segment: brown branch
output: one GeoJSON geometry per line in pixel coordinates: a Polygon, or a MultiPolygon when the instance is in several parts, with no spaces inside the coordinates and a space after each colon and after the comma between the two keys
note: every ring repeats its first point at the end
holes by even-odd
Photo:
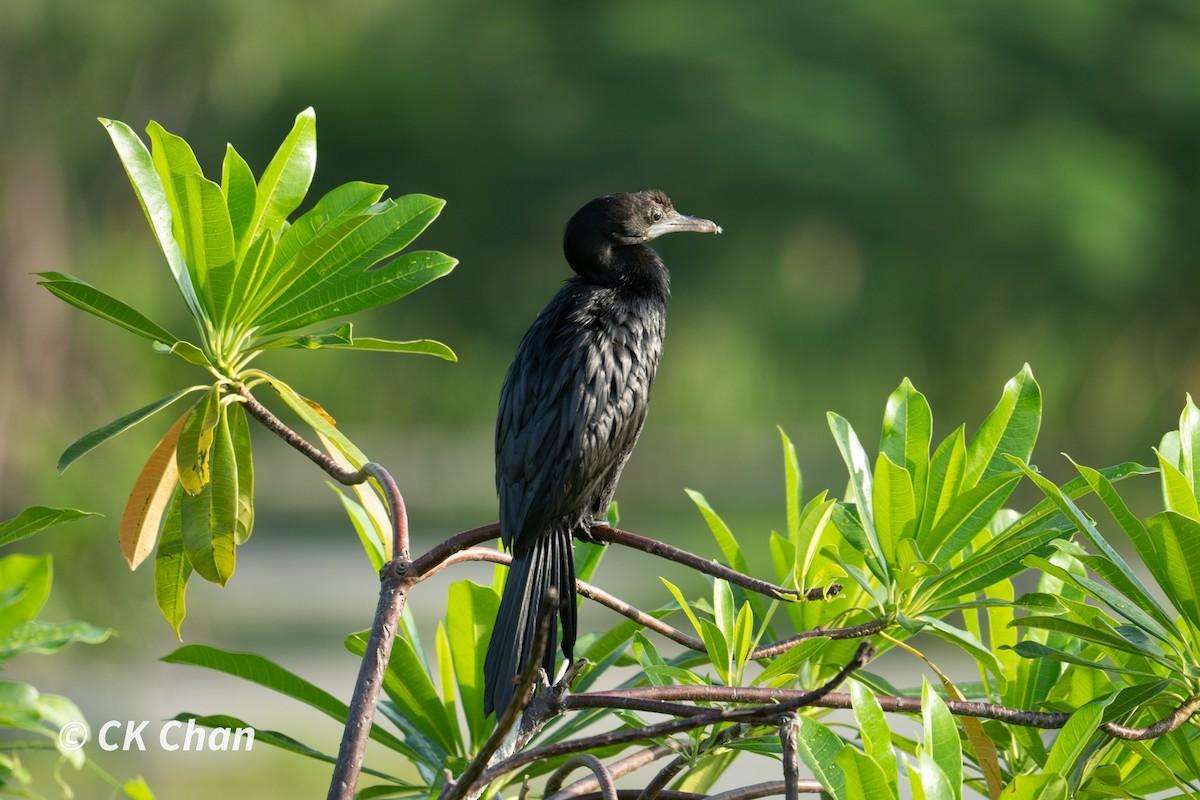
{"type": "Polygon", "coordinates": [[[544,789],[545,794],[552,794],[559,791],[567,774],[578,767],[586,767],[592,771],[598,784],[599,792],[603,800],[616,800],[616,791],[614,783],[614,777],[605,765],[596,757],[590,754],[579,754],[569,759],[560,766],[549,778],[544,789]]]}
{"type": "Polygon", "coordinates": [[[601,542],[618,544],[685,565],[694,569],[766,596],[791,601],[819,600],[831,598],[841,590],[840,584],[833,584],[829,588],[817,587],[804,592],[784,587],[743,574],[721,564],[701,557],[663,542],[604,525],[595,525],[590,530],[590,537],[601,542]]]}
{"type": "MultiPolygon", "coordinates": [[[[634,771],[658,759],[674,753],[675,749],[661,745],[655,745],[638,751],[607,766],[608,773],[615,779],[634,771]]],[[[598,793],[599,785],[597,778],[589,776],[553,793],[546,792],[543,800],[576,800],[581,797],[598,793]]]]}
{"type": "Polygon", "coordinates": [[[502,775],[533,762],[549,758],[666,736],[720,722],[748,722],[767,724],[781,713],[807,706],[832,690],[868,661],[874,650],[864,642],[849,662],[831,679],[817,689],[806,692],[783,703],[734,709],[710,709],[689,718],[611,732],[550,744],[520,752],[484,771],[476,782],[484,786],[502,775]]]}
{"type": "Polygon", "coordinates": [[[383,567],[379,599],[371,631],[361,663],[327,797],[331,800],[351,800],[354,795],[365,752],[366,745],[372,726],[378,698],[394,641],[398,621],[411,585],[403,569],[407,562],[393,561],[383,567]]]}
{"type": "Polygon", "coordinates": [[[793,712],[780,717],[780,731],[781,751],[786,800],[798,800],[799,788],[799,771],[798,748],[799,717],[793,712]]]}
{"type": "MultiPolygon", "coordinates": [[[[750,800],[772,795],[784,794],[787,788],[784,781],[775,781],[756,784],[709,796],[706,800],[750,800]]],[[[825,793],[825,789],[819,781],[812,779],[801,779],[796,782],[796,792],[819,794],[825,793]]]]}
{"type": "Polygon", "coordinates": [[[1112,722],[1103,723],[1100,728],[1114,738],[1131,741],[1157,738],[1175,731],[1185,723],[1200,710],[1200,694],[1188,698],[1170,714],[1156,722],[1143,727],[1131,727],[1112,722]]]}
{"type": "Polygon", "coordinates": [[[394,479],[386,469],[374,462],[369,462],[356,470],[344,468],[332,457],[325,453],[302,437],[255,399],[249,390],[243,385],[238,385],[237,392],[246,411],[268,429],[309,459],[342,485],[358,485],[372,478],[376,480],[389,504],[393,531],[393,558],[407,560],[409,555],[409,538],[407,513],[403,498],[394,479]]]}
{"type": "MultiPolygon", "coordinates": [[[[683,702],[738,703],[746,704],[789,703],[810,693],[806,691],[757,687],[698,686],[671,685],[652,687],[637,687],[571,695],[565,701],[566,709],[625,708],[626,703],[660,702],[659,708],[666,709],[683,702]]],[[[955,715],[991,719],[1022,726],[1043,729],[1061,729],[1071,717],[1072,712],[1047,712],[1019,709],[982,701],[945,700],[948,710],[955,715]]],[[[1103,723],[1099,728],[1114,738],[1126,740],[1143,740],[1160,737],[1179,728],[1200,710],[1200,695],[1193,695],[1161,720],[1143,727],[1128,726],[1113,722],[1103,723]]],[[[921,698],[879,695],[877,699],[883,711],[891,713],[921,713],[921,698]]],[[[849,694],[830,691],[806,705],[835,709],[851,709],[852,705],[849,694]]]]}

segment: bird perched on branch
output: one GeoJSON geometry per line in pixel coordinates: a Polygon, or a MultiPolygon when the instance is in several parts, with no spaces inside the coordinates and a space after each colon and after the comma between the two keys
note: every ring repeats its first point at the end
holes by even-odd
{"type": "MultiPolygon", "coordinates": [[[[575,574],[571,536],[588,537],[592,521],[604,519],[622,470],[641,432],[663,343],[670,276],[661,258],[647,243],[663,234],[682,231],[721,233],[721,228],[712,221],[681,215],[662,191],[609,194],[586,203],[566,224],[563,251],[575,274],[536,318],[520,344],[501,391],[496,431],[496,481],[499,498],[501,538],[513,557],[485,661],[485,713],[504,711],[520,687],[513,685],[533,646],[536,622],[550,586],[556,588],[563,654],[571,661],[576,634],[575,574]]],[[[546,673],[554,676],[555,626],[552,618],[551,639],[542,660],[546,673]]]]}

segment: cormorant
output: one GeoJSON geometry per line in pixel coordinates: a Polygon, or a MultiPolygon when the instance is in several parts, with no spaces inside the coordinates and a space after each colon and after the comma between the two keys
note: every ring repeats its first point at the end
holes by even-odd
{"type": "MultiPolygon", "coordinates": [[[[496,430],[496,482],[499,499],[501,540],[514,555],[485,660],[485,713],[504,711],[516,691],[515,681],[533,645],[537,618],[550,586],[556,587],[564,656],[571,661],[576,634],[575,576],[571,536],[588,537],[592,521],[604,519],[621,472],[636,443],[646,417],[650,392],[662,348],[670,276],[660,256],[646,244],[662,234],[680,231],[720,233],[722,229],[711,221],[681,215],[662,191],[604,195],[584,205],[565,225],[564,253],[575,274],[539,314],[520,343],[501,390],[496,430]]],[[[551,637],[542,659],[546,674],[554,677],[556,623],[551,618],[551,637]]]]}

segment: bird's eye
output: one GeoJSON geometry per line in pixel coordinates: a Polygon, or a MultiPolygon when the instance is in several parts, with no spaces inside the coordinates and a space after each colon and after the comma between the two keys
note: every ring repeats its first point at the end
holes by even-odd
{"type": "Polygon", "coordinates": [[[654,208],[651,212],[650,217],[652,222],[657,222],[661,220],[663,216],[662,210],[658,208],[654,208]]]}

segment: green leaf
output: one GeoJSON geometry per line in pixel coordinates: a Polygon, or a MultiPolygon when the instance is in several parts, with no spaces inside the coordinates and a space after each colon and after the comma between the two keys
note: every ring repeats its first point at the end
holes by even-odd
{"type": "Polygon", "coordinates": [[[354,341],[352,334],[352,324],[348,322],[342,322],[326,330],[300,335],[295,334],[277,337],[254,345],[255,350],[265,351],[274,349],[289,348],[316,349],[326,348],[336,344],[350,344],[354,341]]]}
{"type": "Polygon", "coordinates": [[[35,556],[16,554],[0,558],[0,585],[3,589],[0,599],[0,634],[6,634],[22,624],[31,621],[43,607],[49,595],[52,579],[51,557],[47,555],[35,556]]]}
{"type": "Polygon", "coordinates": [[[1162,564],[1168,580],[1160,586],[1178,610],[1196,629],[1200,631],[1200,521],[1172,511],[1164,511],[1147,520],[1148,531],[1154,542],[1156,550],[1162,554],[1162,564]]]}
{"type": "Polygon", "coordinates": [[[830,641],[829,637],[816,637],[803,641],[770,660],[765,669],[751,681],[751,685],[781,686],[789,676],[794,676],[799,673],[801,666],[821,652],[830,641]]]}
{"type": "MultiPolygon", "coordinates": [[[[881,770],[886,782],[889,796],[895,798],[899,796],[897,776],[898,764],[892,745],[890,729],[876,695],[864,684],[856,680],[852,680],[849,687],[853,711],[861,732],[865,752],[881,770]]],[[[879,794],[870,794],[863,796],[875,798],[879,794]]]]}
{"type": "Polygon", "coordinates": [[[473,746],[481,745],[491,731],[483,713],[483,667],[488,639],[499,605],[499,595],[491,586],[483,586],[470,581],[457,581],[449,587],[447,606],[453,613],[447,615],[447,631],[456,679],[464,713],[473,746]]]}
{"type": "Polygon", "coordinates": [[[852,747],[846,746],[835,756],[835,763],[841,770],[845,786],[845,797],[878,800],[886,800],[897,797],[896,792],[888,781],[888,776],[879,763],[869,756],[852,747]]]}
{"type": "Polygon", "coordinates": [[[927,631],[959,647],[971,655],[981,667],[992,673],[998,683],[999,691],[1003,693],[1007,685],[1008,677],[995,654],[981,643],[972,633],[953,626],[939,618],[928,616],[923,616],[917,619],[928,627],[927,631]]]}
{"type": "Polygon", "coordinates": [[[1092,701],[1074,712],[1055,740],[1043,769],[1047,773],[1069,774],[1073,770],[1078,759],[1085,751],[1089,742],[1097,733],[1107,707],[1116,698],[1114,693],[1092,701]]]}
{"type": "Polygon", "coordinates": [[[257,196],[257,188],[253,174],[249,166],[231,144],[227,144],[225,157],[223,162],[221,187],[225,200],[235,242],[235,248],[238,255],[239,274],[242,268],[241,262],[250,241],[249,230],[253,220],[257,196]]]}
{"type": "Polygon", "coordinates": [[[345,350],[372,352],[405,353],[422,354],[435,356],[451,362],[457,362],[457,356],[451,348],[442,343],[435,340],[425,339],[405,341],[392,341],[366,337],[355,337],[351,343],[334,342],[329,344],[322,343],[320,347],[324,349],[345,350]]]}
{"type": "MultiPolygon", "coordinates": [[[[301,702],[344,724],[348,715],[348,706],[330,694],[292,673],[270,660],[257,654],[232,652],[205,645],[194,644],[183,646],[160,659],[167,663],[192,665],[227,674],[264,687],[301,702]]],[[[378,725],[372,727],[370,738],[398,752],[410,752],[410,748],[378,725]]]]}
{"type": "MultiPolygon", "coordinates": [[[[222,714],[212,715],[201,715],[185,712],[174,716],[174,721],[185,722],[194,721],[195,725],[212,728],[239,729],[252,729],[254,733],[254,743],[263,743],[305,757],[331,764],[336,763],[336,758],[316,750],[287,735],[247,723],[237,717],[222,714]]],[[[415,785],[385,773],[363,766],[361,772],[392,782],[395,786],[382,787],[394,792],[412,794],[418,789],[425,790],[425,787],[415,785]]],[[[365,795],[361,790],[355,796],[360,799],[365,795]]]]}
{"type": "Polygon", "coordinates": [[[321,198],[312,208],[284,230],[277,240],[269,231],[260,236],[271,242],[271,256],[258,258],[253,274],[238,282],[246,287],[236,295],[244,299],[236,319],[244,322],[255,321],[269,304],[291,285],[317,257],[318,253],[328,249],[338,238],[330,233],[341,230],[348,224],[354,226],[363,224],[370,208],[381,196],[386,186],[356,182],[337,187],[321,198]],[[323,243],[316,243],[319,236],[323,243]]]}
{"type": "Polygon", "coordinates": [[[81,621],[73,621],[61,623],[48,623],[36,621],[29,621],[19,625],[0,636],[0,662],[20,654],[29,652],[47,654],[55,652],[70,644],[77,643],[99,644],[105,641],[115,632],[111,629],[97,627],[81,621]]]}
{"type": "MultiPolygon", "coordinates": [[[[1024,462],[1012,461],[1052,500],[1076,527],[1080,534],[1090,541],[1124,578],[1124,592],[1141,608],[1153,614],[1152,609],[1157,606],[1157,602],[1141,580],[1120,555],[1103,537],[1092,522],[1064,492],[1052,482],[1040,475],[1024,462]]],[[[1173,623],[1168,622],[1167,629],[1173,628],[1173,623]]]]}
{"type": "MultiPolygon", "coordinates": [[[[461,749],[457,733],[457,724],[451,721],[432,681],[426,666],[417,654],[408,638],[398,636],[394,643],[383,686],[384,690],[403,715],[441,750],[448,754],[460,753],[461,749]]],[[[365,640],[360,633],[346,639],[346,646],[358,656],[365,652],[365,640]]]]}
{"type": "Polygon", "coordinates": [[[803,484],[795,448],[791,441],[782,428],[778,427],[782,442],[784,458],[785,478],[785,490],[787,521],[787,530],[789,539],[795,540],[799,529],[803,494],[803,484]]]}
{"type": "MultiPolygon", "coordinates": [[[[332,223],[299,252],[290,264],[277,270],[277,279],[263,299],[261,322],[267,327],[267,333],[294,329],[308,323],[286,324],[283,320],[296,317],[326,301],[328,296],[349,296],[346,286],[358,292],[359,279],[371,267],[406,248],[438,215],[445,201],[423,195],[407,195],[372,207],[359,216],[332,223]]],[[[388,269],[385,265],[371,272],[388,269]]]]}
{"type": "Polygon", "coordinates": [[[76,307],[108,321],[124,329],[149,340],[171,345],[178,341],[177,337],[151,321],[135,309],[97,289],[78,278],[67,274],[55,272],[35,273],[44,280],[37,282],[59,298],[76,307]]]}
{"type": "Polygon", "coordinates": [[[917,542],[920,550],[936,564],[943,567],[950,565],[952,559],[966,547],[987,525],[1001,508],[1012,493],[1021,476],[1019,472],[1012,471],[991,475],[953,498],[934,528],[926,538],[917,542]]]}
{"type": "Polygon", "coordinates": [[[1179,431],[1180,437],[1180,468],[1184,473],[1192,489],[1193,498],[1200,493],[1200,413],[1189,392],[1186,396],[1185,406],[1181,414],[1179,431]]]}
{"type": "MultiPolygon", "coordinates": [[[[945,777],[952,792],[952,796],[957,800],[961,799],[962,771],[962,751],[957,726],[947,706],[928,681],[924,679],[922,691],[922,716],[924,732],[923,753],[929,755],[945,777]]],[[[933,797],[927,785],[926,792],[927,796],[933,797]]]]}
{"type": "Polygon", "coordinates": [[[55,508],[40,506],[34,506],[24,510],[16,517],[0,522],[0,547],[21,540],[49,527],[89,516],[101,516],[97,513],[66,508],[55,508]]]}
{"type": "Polygon", "coordinates": [[[216,427],[220,418],[220,385],[212,385],[204,398],[197,402],[180,432],[176,448],[176,459],[180,483],[189,495],[197,495],[211,481],[211,464],[212,450],[216,427]]]}
{"type": "Polygon", "coordinates": [[[1159,463],[1162,485],[1162,491],[1165,507],[1194,520],[1200,520],[1200,508],[1189,477],[1167,459],[1156,448],[1155,452],[1159,463]]]}
{"type": "Polygon", "coordinates": [[[203,313],[186,265],[183,252],[173,233],[174,217],[164,184],[156,170],[150,153],[137,135],[125,123],[101,118],[101,122],[112,140],[154,234],[165,256],[175,281],[194,318],[203,319],[203,313]]]}
{"type": "Polygon", "coordinates": [[[236,541],[238,545],[246,543],[253,530],[254,518],[254,466],[250,430],[244,407],[238,403],[230,405],[226,410],[235,462],[237,504],[236,513],[236,541]]]}
{"type": "Polygon", "coordinates": [[[293,127],[268,165],[259,182],[254,211],[248,228],[251,241],[265,231],[277,231],[285,220],[299,205],[307,193],[315,170],[316,154],[316,136],[315,113],[311,107],[298,114],[293,127]]]}
{"type": "Polygon", "coordinates": [[[1012,469],[1004,455],[1011,455],[1024,461],[1031,455],[1041,423],[1041,391],[1027,363],[1018,374],[1006,383],[1001,399],[994,410],[988,416],[968,446],[964,479],[967,486],[974,486],[982,480],[1012,469]]]}
{"type": "Polygon", "coordinates": [[[182,524],[182,490],[177,488],[164,520],[155,557],[154,582],[154,592],[157,605],[177,636],[181,640],[181,625],[186,613],[186,586],[192,572],[192,567],[184,551],[182,524]]]}
{"type": "Polygon", "coordinates": [[[1099,624],[1086,624],[1059,617],[1032,615],[1018,618],[1009,623],[1012,627],[1034,628],[1059,632],[1080,640],[1092,642],[1110,650],[1115,650],[1153,659],[1170,666],[1158,650],[1139,647],[1128,639],[1112,632],[1099,624]]]}
{"type": "Polygon", "coordinates": [[[865,536],[865,542],[869,548],[867,563],[885,584],[890,582],[888,578],[888,562],[881,547],[874,524],[872,472],[869,460],[857,436],[848,421],[831,411],[827,417],[837,445],[849,472],[851,493],[858,511],[858,520],[865,536]]]}
{"type": "Polygon", "coordinates": [[[886,453],[881,452],[876,462],[873,481],[873,502],[875,528],[884,557],[891,568],[897,568],[902,565],[897,553],[900,540],[913,537],[916,518],[914,491],[910,473],[892,461],[886,453]]]}
{"type": "Polygon", "coordinates": [[[732,671],[732,655],[729,641],[725,637],[721,629],[706,619],[700,619],[700,634],[711,662],[721,680],[727,685],[731,683],[732,671]]]}
{"type": "Polygon", "coordinates": [[[920,543],[926,541],[954,498],[958,496],[962,487],[966,461],[964,427],[960,426],[940,444],[931,458],[917,539],[920,543]]]}
{"type": "Polygon", "coordinates": [[[932,434],[932,413],[926,399],[906,377],[897,389],[889,396],[885,410],[879,452],[885,455],[894,463],[909,473],[914,497],[924,500],[930,458],[929,453],[932,434]]]}
{"type": "Polygon", "coordinates": [[[230,295],[235,277],[236,256],[233,231],[224,197],[219,186],[198,174],[187,174],[183,179],[182,211],[185,223],[184,231],[188,241],[189,264],[202,299],[209,311],[211,320],[223,325],[232,299],[230,295]]]}
{"type": "Polygon", "coordinates": [[[184,549],[190,563],[200,576],[223,587],[232,575],[236,564],[236,546],[238,511],[238,477],[230,429],[225,408],[221,410],[212,440],[211,461],[211,480],[195,495],[184,493],[181,502],[181,514],[184,549]]]}
{"type": "Polygon", "coordinates": [[[153,346],[156,351],[165,354],[174,355],[188,363],[209,369],[213,363],[205,352],[195,345],[189,342],[180,340],[169,347],[156,342],[153,346]]]}
{"type": "Polygon", "coordinates": [[[346,316],[360,311],[385,305],[403,297],[452,271],[458,260],[437,252],[421,251],[403,255],[377,269],[354,272],[344,277],[322,283],[311,292],[286,305],[272,311],[263,318],[262,335],[268,335],[293,330],[334,318],[346,316]]]}
{"type": "Polygon", "coordinates": [[[830,795],[837,800],[844,800],[851,796],[847,794],[844,772],[837,760],[840,753],[846,746],[840,738],[824,725],[806,716],[800,716],[800,729],[797,739],[797,755],[830,795]]]}
{"type": "Polygon", "coordinates": [[[1074,529],[1046,528],[1029,532],[1022,532],[1018,535],[1005,534],[990,540],[982,547],[965,558],[958,566],[930,581],[927,588],[932,590],[929,602],[934,603],[946,602],[965,595],[972,595],[988,587],[1006,580],[1026,569],[1022,561],[1029,554],[1044,556],[1048,554],[1053,541],[1070,535],[1074,529]]]}
{"type": "Polygon", "coordinates": [[[702,634],[700,621],[693,612],[688,603],[678,588],[664,577],[660,576],[660,580],[665,584],[678,603],[681,610],[685,613],[692,625],[698,635],[702,634]]]}
{"type": "Polygon", "coordinates": [[[373,567],[377,573],[382,568],[385,562],[383,551],[382,541],[372,519],[361,503],[343,492],[337,484],[327,481],[327,485],[338,495],[373,567]]]}
{"type": "Polygon", "coordinates": [[[191,386],[160,399],[88,433],[70,445],[59,458],[57,468],[60,475],[76,460],[99,445],[132,427],[167,407],[188,394],[210,388],[206,386],[191,386]]]}
{"type": "Polygon", "coordinates": [[[1043,773],[1037,774],[1016,775],[1001,795],[1001,800],[1068,800],[1068,785],[1062,776],[1056,773],[1043,773]]]}
{"type": "Polygon", "coordinates": [[[318,434],[329,439],[346,458],[358,469],[371,460],[339,430],[332,419],[318,404],[300,395],[291,386],[267,375],[267,381],[291,409],[297,413],[318,434]]]}
{"type": "Polygon", "coordinates": [[[278,250],[276,236],[268,230],[246,245],[238,263],[230,293],[233,305],[230,310],[231,321],[234,325],[252,320],[256,293],[262,282],[267,279],[274,259],[278,250]]]}

